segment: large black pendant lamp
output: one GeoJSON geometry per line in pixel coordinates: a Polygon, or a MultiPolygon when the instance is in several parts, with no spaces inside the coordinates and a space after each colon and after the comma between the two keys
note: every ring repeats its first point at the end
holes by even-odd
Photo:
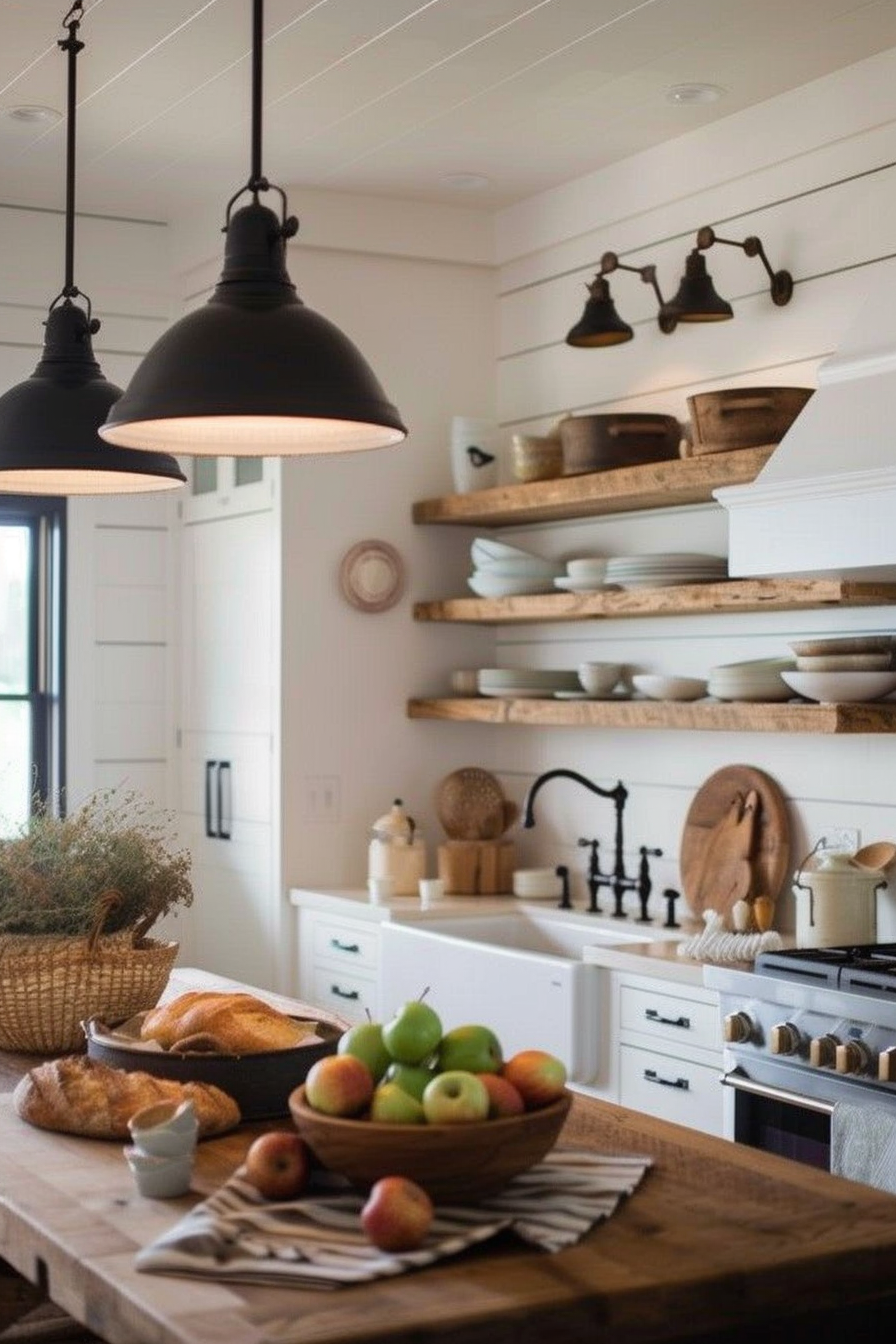
{"type": "Polygon", "coordinates": [[[145,449],[167,449],[193,455],[267,456],[332,453],[376,448],[400,442],[408,432],[363,356],[338,328],[300,302],[286,269],[286,242],[298,231],[297,219],[287,216],[286,198],[279,186],[281,216],[259,203],[259,194],[272,188],[261,170],[263,2],[253,0],[251,177],[226,205],[224,270],[207,305],[178,320],[150,349],[99,433],[109,442],[145,449]],[[233,205],[247,191],[252,202],[233,213],[233,205]]]}
{"type": "Polygon", "coordinates": [[[77,2],[62,21],[69,35],[57,44],[68,54],[67,173],[65,227],[65,285],[49,308],[42,356],[33,374],[0,397],[0,492],[43,495],[94,495],[143,492],[181,486],[186,480],[175,458],[167,454],[112,447],[100,440],[97,430],[122,391],[105,379],[92,351],[91,337],[100,328],[99,320],[92,318],[90,302],[73,283],[75,167],[76,60],[84,44],[76,37],[84,7],[77,2]],[[73,301],[80,298],[86,302],[86,310],[73,301]]]}

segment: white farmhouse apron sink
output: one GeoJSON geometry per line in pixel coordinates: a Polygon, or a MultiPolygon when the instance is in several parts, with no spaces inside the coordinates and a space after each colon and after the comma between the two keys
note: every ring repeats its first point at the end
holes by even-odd
{"type": "Polygon", "coordinates": [[[385,1017],[428,988],[427,1000],[440,1015],[445,1029],[475,1021],[491,1027],[500,1039],[506,1057],[527,1047],[546,1050],[565,1061],[570,1081],[585,1084],[596,1082],[600,1066],[601,1023],[605,1020],[606,977],[599,967],[583,963],[583,949],[587,946],[644,942],[657,937],[658,931],[643,932],[635,924],[624,930],[604,918],[528,912],[429,920],[423,925],[406,925],[392,920],[381,925],[380,1000],[385,1017]]]}

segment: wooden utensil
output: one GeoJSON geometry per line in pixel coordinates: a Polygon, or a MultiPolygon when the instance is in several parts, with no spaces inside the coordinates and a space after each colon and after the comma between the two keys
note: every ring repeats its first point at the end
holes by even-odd
{"type": "Polygon", "coordinates": [[[453,772],[444,778],[438,788],[436,798],[437,815],[449,839],[475,841],[499,838],[504,829],[504,797],[500,782],[489,771],[476,767],[464,767],[453,772]]]}
{"type": "Polygon", "coordinates": [[[735,765],[723,768],[709,777],[696,793],[687,814],[680,846],[680,873],[683,892],[693,914],[699,918],[707,908],[727,915],[736,900],[747,898],[751,891],[776,899],[790,868],[790,825],[785,799],[777,783],[762,771],[747,765],[735,765]],[[713,839],[712,863],[718,863],[715,883],[710,881],[709,852],[713,839]],[[747,814],[747,799],[755,792],[756,803],[747,814]],[[717,894],[724,886],[725,896],[717,894]]]}

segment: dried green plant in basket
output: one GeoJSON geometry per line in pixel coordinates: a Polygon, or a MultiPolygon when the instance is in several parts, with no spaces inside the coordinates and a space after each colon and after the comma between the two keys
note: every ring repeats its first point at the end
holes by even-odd
{"type": "Polygon", "coordinates": [[[67,818],[53,815],[42,803],[20,833],[0,842],[0,934],[88,936],[95,927],[103,894],[114,890],[120,899],[104,914],[103,933],[132,929],[135,943],[165,914],[192,903],[189,852],[171,849],[171,819],[135,793],[110,790],[93,795],[67,818]]]}
{"type": "Polygon", "coordinates": [[[39,805],[26,829],[0,843],[0,1049],[47,1053],[80,1048],[84,1043],[83,1023],[93,1015],[117,1022],[156,1004],[179,951],[177,943],[157,941],[146,936],[157,919],[192,902],[189,852],[170,847],[170,820],[135,793],[111,791],[96,794],[67,818],[55,816],[39,805]]]}

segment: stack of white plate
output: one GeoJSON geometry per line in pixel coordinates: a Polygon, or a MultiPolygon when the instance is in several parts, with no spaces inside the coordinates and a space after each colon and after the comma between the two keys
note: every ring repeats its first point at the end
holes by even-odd
{"type": "Polygon", "coordinates": [[[485,696],[518,698],[522,697],[549,699],[558,691],[581,691],[576,671],[532,669],[486,669],[479,670],[478,682],[480,694],[485,696]]]}
{"type": "Polygon", "coordinates": [[[727,562],[724,558],[696,553],[669,552],[650,555],[613,557],[607,563],[606,582],[626,588],[668,586],[719,581],[727,579],[727,562]]]}
{"type": "Polygon", "coordinates": [[[770,658],[723,665],[710,669],[708,683],[708,693],[715,698],[730,701],[770,702],[788,700],[791,696],[791,690],[782,678],[782,673],[793,671],[795,664],[794,659],[782,658],[770,658]]]}
{"type": "Polygon", "coordinates": [[[519,548],[485,538],[478,538],[472,543],[471,554],[474,570],[468,581],[469,586],[480,597],[491,598],[552,592],[555,579],[564,573],[564,564],[550,561],[519,548]]]}

